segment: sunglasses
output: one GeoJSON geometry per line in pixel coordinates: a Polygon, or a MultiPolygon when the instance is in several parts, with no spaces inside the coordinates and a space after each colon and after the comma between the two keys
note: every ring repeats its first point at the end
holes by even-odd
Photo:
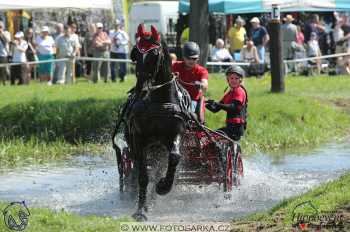
{"type": "Polygon", "coordinates": [[[195,61],[199,59],[198,58],[190,57],[186,57],[186,59],[195,61]]]}

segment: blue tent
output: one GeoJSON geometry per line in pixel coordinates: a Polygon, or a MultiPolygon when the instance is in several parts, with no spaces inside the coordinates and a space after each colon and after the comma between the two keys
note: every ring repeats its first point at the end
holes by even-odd
{"type": "MultiPolygon", "coordinates": [[[[216,13],[231,14],[246,13],[270,12],[272,3],[280,5],[281,12],[288,12],[313,11],[350,11],[350,0],[209,0],[209,13],[216,13]]],[[[189,13],[189,0],[179,0],[179,13],[189,13]]]]}

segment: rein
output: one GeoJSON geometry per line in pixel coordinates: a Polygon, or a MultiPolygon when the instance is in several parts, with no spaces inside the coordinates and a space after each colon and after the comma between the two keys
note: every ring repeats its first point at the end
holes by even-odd
{"type": "Polygon", "coordinates": [[[171,80],[165,83],[158,85],[152,86],[154,85],[150,86],[148,85],[143,88],[142,91],[146,91],[150,93],[153,92],[153,91],[163,87],[169,84],[170,84],[175,81],[176,77],[173,77],[171,80]]]}

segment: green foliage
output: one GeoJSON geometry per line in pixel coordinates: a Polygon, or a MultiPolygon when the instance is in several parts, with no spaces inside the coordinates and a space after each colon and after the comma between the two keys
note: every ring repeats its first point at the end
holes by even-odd
{"type": "MultiPolygon", "coordinates": [[[[47,86],[43,84],[33,83],[29,86],[0,86],[0,118],[0,162],[6,160],[15,163],[23,157],[46,157],[59,157],[61,147],[61,156],[78,152],[84,152],[86,147],[91,148],[96,152],[101,151],[94,144],[108,143],[116,118],[118,106],[126,99],[126,93],[134,84],[135,79],[130,76],[125,83],[95,84],[83,82],[70,86],[47,86]]],[[[270,94],[270,77],[262,79],[245,79],[245,85],[249,94],[249,107],[248,128],[241,142],[246,154],[252,154],[258,150],[271,153],[285,149],[293,149],[317,146],[322,143],[341,137],[350,126],[350,120],[348,115],[333,104],[340,100],[350,102],[350,78],[342,77],[319,77],[315,78],[295,77],[286,78],[286,94],[270,94]]],[[[219,100],[222,96],[227,85],[225,79],[222,75],[212,74],[209,80],[209,90],[206,94],[208,98],[219,100]]],[[[207,111],[206,116],[207,125],[213,129],[221,127],[225,121],[225,112],[220,112],[216,114],[207,111]]]]}
{"type": "Polygon", "coordinates": [[[277,218],[283,219],[283,223],[286,225],[291,225],[293,218],[293,213],[297,209],[300,211],[297,213],[303,213],[307,214],[309,209],[307,208],[298,208],[298,205],[310,201],[313,206],[317,209],[319,213],[333,212],[332,214],[334,215],[334,211],[345,206],[345,205],[350,203],[350,172],[342,176],[338,179],[334,181],[326,183],[319,187],[304,194],[292,198],[284,201],[274,207],[266,213],[255,214],[249,217],[248,220],[271,222],[277,218]]]}
{"type": "MultiPolygon", "coordinates": [[[[56,232],[67,231],[80,231],[84,232],[101,231],[120,231],[119,228],[120,222],[130,222],[133,221],[129,218],[124,217],[119,219],[113,219],[110,217],[106,217],[88,216],[84,217],[62,211],[60,212],[55,212],[51,210],[46,209],[42,209],[32,208],[28,206],[30,213],[29,219],[29,223],[25,230],[26,232],[49,231],[56,232]]],[[[10,231],[4,223],[4,220],[0,220],[0,231],[10,231]]],[[[5,203],[0,203],[0,209],[3,209],[8,205],[5,203]]]]}

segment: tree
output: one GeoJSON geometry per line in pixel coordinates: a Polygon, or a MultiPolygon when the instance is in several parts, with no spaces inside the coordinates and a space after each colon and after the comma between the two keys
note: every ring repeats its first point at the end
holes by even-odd
{"type": "Polygon", "coordinates": [[[201,51],[199,63],[202,65],[206,64],[209,53],[209,38],[208,34],[209,24],[209,13],[208,0],[190,0],[190,4],[189,23],[190,33],[189,37],[190,41],[196,42],[199,46],[201,51]]]}

